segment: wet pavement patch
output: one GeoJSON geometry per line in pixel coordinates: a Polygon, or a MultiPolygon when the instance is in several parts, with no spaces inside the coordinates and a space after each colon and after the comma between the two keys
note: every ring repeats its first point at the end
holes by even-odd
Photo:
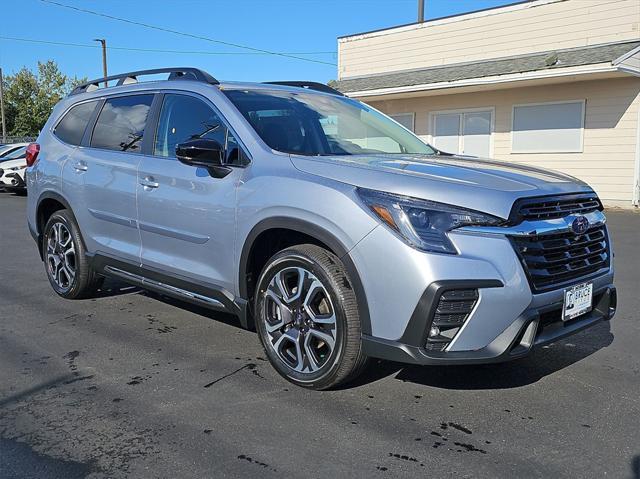
{"type": "Polygon", "coordinates": [[[32,449],[28,444],[8,439],[0,439],[0,477],[7,479],[48,478],[63,478],[67,479],[84,478],[96,470],[93,463],[84,463],[62,460],[40,454],[32,449]]]}

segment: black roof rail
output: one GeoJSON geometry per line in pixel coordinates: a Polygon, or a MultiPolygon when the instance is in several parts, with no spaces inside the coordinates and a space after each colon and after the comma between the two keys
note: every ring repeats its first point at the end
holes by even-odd
{"type": "Polygon", "coordinates": [[[273,81],[269,82],[262,82],[268,84],[288,86],[304,88],[337,95],[344,96],[344,94],[337,90],[325,84],[317,82],[307,81],[273,81]]]}
{"type": "Polygon", "coordinates": [[[175,80],[180,79],[198,81],[215,85],[219,84],[219,81],[209,74],[201,69],[190,67],[173,67],[169,68],[164,68],[143,70],[114,75],[93,80],[86,82],[75,87],[68,96],[94,91],[100,88],[100,84],[107,81],[118,80],[116,86],[126,85],[137,82],[137,77],[139,76],[165,73],[169,73],[168,80],[175,80]]]}

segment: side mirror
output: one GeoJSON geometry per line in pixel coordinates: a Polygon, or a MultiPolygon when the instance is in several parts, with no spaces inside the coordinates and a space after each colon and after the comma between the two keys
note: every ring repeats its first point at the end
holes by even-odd
{"type": "Polygon", "coordinates": [[[215,178],[222,178],[228,175],[232,171],[230,167],[224,165],[224,149],[217,141],[209,139],[192,139],[176,145],[176,156],[179,161],[187,165],[206,168],[211,176],[215,178]]]}

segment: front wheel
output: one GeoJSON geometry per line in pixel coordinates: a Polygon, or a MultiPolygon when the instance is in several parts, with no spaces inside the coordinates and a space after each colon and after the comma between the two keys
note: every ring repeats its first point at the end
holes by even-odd
{"type": "Polygon", "coordinates": [[[314,245],[301,245],[282,250],[269,260],[260,277],[255,302],[256,326],[266,353],[272,365],[286,379],[300,386],[320,390],[335,387],[355,378],[365,366],[366,358],[362,350],[360,319],[355,294],[349,278],[341,261],[329,251],[314,245]]]}

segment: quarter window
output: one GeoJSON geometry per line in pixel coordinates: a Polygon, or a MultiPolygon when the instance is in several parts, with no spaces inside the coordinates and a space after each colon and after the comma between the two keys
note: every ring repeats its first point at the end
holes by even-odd
{"type": "Polygon", "coordinates": [[[97,101],[91,101],[74,106],[68,111],[54,129],[54,134],[62,141],[71,145],[80,145],[81,141],[88,123],[98,103],[97,101]]]}
{"type": "Polygon", "coordinates": [[[148,114],[153,100],[154,95],[135,95],[108,99],[103,106],[94,129],[91,142],[92,147],[121,151],[140,152],[148,114]]]}

